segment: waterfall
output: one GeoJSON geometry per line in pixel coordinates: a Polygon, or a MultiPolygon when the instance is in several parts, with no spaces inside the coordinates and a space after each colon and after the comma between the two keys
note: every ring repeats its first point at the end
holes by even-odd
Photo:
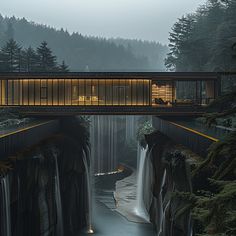
{"type": "Polygon", "coordinates": [[[55,177],[55,189],[57,213],[57,236],[63,236],[64,234],[63,220],[62,207],[61,197],[60,184],[60,180],[59,176],[58,165],[57,157],[58,156],[54,155],[55,159],[55,166],[56,170],[55,177]]]}
{"type": "Polygon", "coordinates": [[[90,138],[92,154],[92,158],[94,167],[95,174],[102,173],[108,173],[116,170],[117,168],[118,150],[117,152],[118,129],[118,125],[117,123],[119,118],[114,116],[93,116],[91,119],[90,134],[90,138]]]}
{"type": "Polygon", "coordinates": [[[9,180],[9,176],[6,176],[1,178],[1,192],[0,192],[2,200],[1,205],[1,210],[0,208],[2,219],[2,229],[3,236],[11,236],[11,222],[10,205],[10,197],[9,180]]]}
{"type": "Polygon", "coordinates": [[[136,115],[137,116],[129,115],[127,116],[125,116],[125,134],[126,142],[129,142],[136,139],[136,135],[138,127],[138,121],[140,117],[136,115]]]}
{"type": "Polygon", "coordinates": [[[147,212],[146,208],[144,204],[143,196],[144,180],[143,182],[144,176],[144,170],[146,158],[147,156],[148,146],[145,147],[147,148],[142,148],[138,145],[138,161],[139,161],[138,165],[138,169],[137,188],[137,195],[136,199],[137,203],[135,211],[137,215],[144,219],[144,220],[149,221],[149,216],[147,212]],[[141,148],[141,150],[139,149],[141,148]]]}
{"type": "Polygon", "coordinates": [[[165,168],[162,178],[161,186],[160,190],[161,189],[159,193],[159,199],[158,197],[159,203],[159,207],[158,211],[159,215],[158,214],[159,222],[159,231],[157,233],[158,236],[162,235],[163,231],[164,229],[165,231],[165,224],[166,216],[165,218],[166,211],[168,208],[168,204],[170,204],[168,201],[168,203],[164,209],[163,211],[163,188],[166,181],[167,173],[166,169],[165,168]]]}
{"type": "Polygon", "coordinates": [[[90,176],[91,178],[90,173],[90,171],[88,165],[86,154],[84,150],[83,151],[83,160],[85,168],[86,174],[87,191],[88,199],[88,214],[87,218],[88,224],[87,232],[88,234],[92,234],[93,233],[92,224],[92,204],[91,191],[90,176]]]}

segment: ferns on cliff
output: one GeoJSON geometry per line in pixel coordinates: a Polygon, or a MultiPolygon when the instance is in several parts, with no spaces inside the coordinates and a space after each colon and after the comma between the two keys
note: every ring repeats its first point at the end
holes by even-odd
{"type": "Polygon", "coordinates": [[[236,181],[218,181],[211,179],[210,183],[219,191],[215,194],[197,196],[197,200],[193,209],[193,216],[195,220],[199,224],[203,226],[197,233],[202,236],[205,235],[235,235],[236,231],[236,181]]]}
{"type": "MultiPolygon", "coordinates": [[[[236,235],[236,131],[230,133],[223,139],[211,145],[208,151],[208,154],[205,160],[198,165],[192,174],[195,187],[196,201],[193,205],[193,217],[195,220],[195,228],[196,234],[201,236],[210,235],[220,236],[229,235],[236,235]],[[200,191],[204,189],[210,190],[208,192],[200,191]]],[[[209,113],[206,114],[206,122],[209,126],[214,123],[216,124],[216,118],[231,117],[236,114],[236,90],[234,89],[231,93],[224,94],[213,102],[209,107],[209,113]]]]}

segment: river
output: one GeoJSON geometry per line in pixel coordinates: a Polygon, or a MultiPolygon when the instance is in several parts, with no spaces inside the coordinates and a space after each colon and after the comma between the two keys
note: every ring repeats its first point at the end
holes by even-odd
{"type": "MultiPolygon", "coordinates": [[[[95,189],[94,193],[93,212],[93,225],[94,235],[101,236],[134,236],[132,235],[139,236],[154,236],[155,234],[153,227],[150,223],[138,223],[132,222],[128,220],[123,216],[116,211],[115,212],[116,207],[116,203],[114,199],[113,194],[115,190],[115,185],[116,181],[123,179],[131,173],[125,173],[113,175],[96,177],[94,181],[95,189]]],[[[82,233],[83,236],[87,235],[86,233],[82,233]]]]}

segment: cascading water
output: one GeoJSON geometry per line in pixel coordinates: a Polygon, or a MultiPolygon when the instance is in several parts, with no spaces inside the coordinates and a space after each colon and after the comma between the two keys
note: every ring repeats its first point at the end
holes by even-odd
{"type": "Polygon", "coordinates": [[[135,211],[137,215],[147,221],[149,221],[149,217],[146,209],[144,204],[143,195],[143,188],[144,180],[143,182],[144,176],[144,170],[146,158],[147,156],[148,146],[144,147],[146,148],[141,148],[138,144],[138,172],[137,191],[137,195],[136,199],[137,203],[135,211]]]}
{"type": "Polygon", "coordinates": [[[55,177],[55,189],[57,212],[57,236],[63,236],[64,234],[63,220],[62,207],[61,197],[60,184],[60,180],[59,176],[58,165],[57,157],[58,156],[54,155],[55,159],[55,166],[56,170],[55,177]]]}
{"type": "Polygon", "coordinates": [[[138,121],[140,118],[140,116],[133,116],[127,115],[129,116],[125,116],[125,138],[126,142],[129,142],[133,140],[133,142],[136,138],[136,135],[138,127],[138,121]]]}
{"type": "Polygon", "coordinates": [[[162,179],[161,188],[160,188],[161,190],[159,194],[159,209],[158,214],[159,212],[158,218],[160,219],[159,221],[159,225],[160,231],[158,232],[157,233],[158,236],[163,234],[163,229],[165,229],[165,227],[161,227],[161,225],[165,226],[165,222],[166,218],[165,217],[166,211],[168,208],[169,203],[170,205],[170,201],[169,201],[164,209],[163,208],[163,201],[162,197],[163,193],[163,188],[166,181],[166,170],[165,168],[164,173],[162,179]]]}
{"type": "Polygon", "coordinates": [[[2,222],[2,227],[1,231],[3,236],[11,236],[11,223],[10,204],[10,197],[9,180],[9,176],[5,176],[0,179],[1,181],[1,191],[0,193],[2,197],[1,207],[0,212],[1,210],[2,222]]]}
{"type": "Polygon", "coordinates": [[[117,161],[118,157],[117,144],[118,137],[117,136],[118,132],[118,128],[117,121],[118,123],[118,118],[114,116],[93,116],[91,119],[91,124],[90,128],[91,140],[90,139],[91,144],[92,156],[94,168],[94,173],[108,173],[113,171],[117,169],[117,161]]]}
{"type": "Polygon", "coordinates": [[[87,191],[88,197],[88,217],[87,215],[88,226],[87,233],[90,234],[94,233],[92,227],[92,205],[91,190],[91,186],[90,181],[91,177],[90,172],[90,168],[89,170],[86,154],[84,150],[83,151],[83,160],[85,168],[86,174],[87,191]]]}

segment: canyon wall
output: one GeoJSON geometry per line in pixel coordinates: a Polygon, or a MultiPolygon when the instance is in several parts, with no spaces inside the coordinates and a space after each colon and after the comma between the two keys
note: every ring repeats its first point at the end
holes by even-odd
{"type": "Polygon", "coordinates": [[[186,157],[172,141],[168,137],[157,131],[145,136],[146,141],[148,145],[148,150],[144,167],[144,182],[143,197],[145,206],[150,216],[150,220],[155,226],[158,236],[190,236],[192,233],[192,229],[190,213],[190,206],[184,195],[186,194],[190,194],[192,190],[191,187],[190,170],[186,157]]]}
{"type": "Polygon", "coordinates": [[[79,117],[69,117],[60,120],[60,130],[58,134],[48,139],[29,149],[24,150],[5,162],[12,169],[6,171],[2,168],[0,179],[0,236],[35,236],[42,235],[59,236],[66,235],[70,236],[78,234],[80,230],[88,225],[90,211],[89,210],[88,193],[88,175],[89,165],[90,153],[89,136],[89,132],[85,121],[79,117]]]}

